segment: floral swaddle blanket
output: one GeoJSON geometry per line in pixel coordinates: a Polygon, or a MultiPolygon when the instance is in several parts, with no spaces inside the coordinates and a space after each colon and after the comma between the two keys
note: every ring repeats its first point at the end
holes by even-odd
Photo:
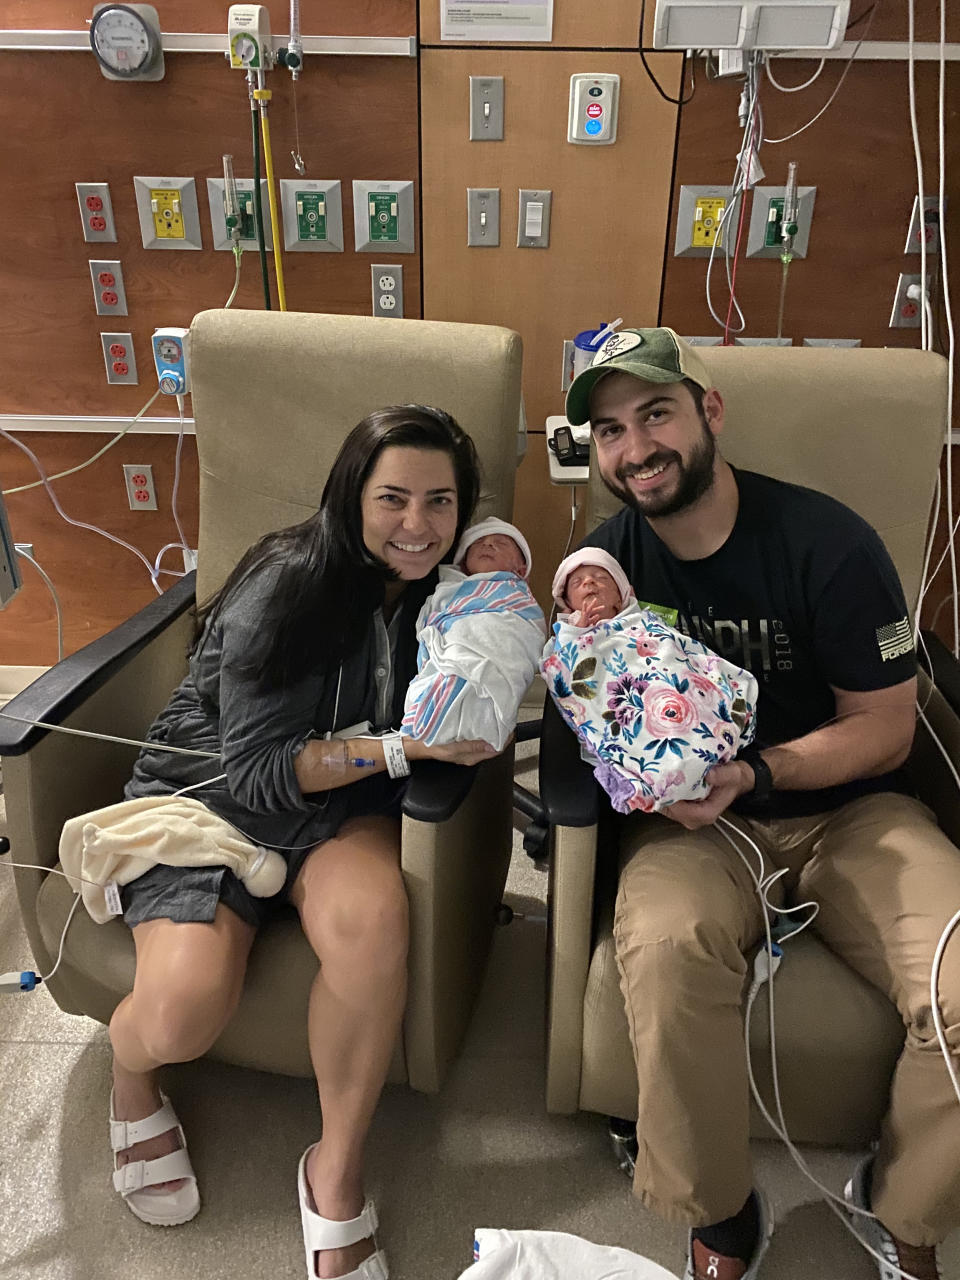
{"type": "Polygon", "coordinates": [[[554,624],[554,638],[545,648],[540,668],[549,692],[594,766],[594,775],[619,813],[658,811],[679,800],[702,800],[710,791],[704,775],[713,766],[733,759],[754,737],[758,685],[753,675],[719,657],[698,641],[670,627],[654,612],[633,603],[614,617],[589,628],[576,627],[562,614],[554,624]]]}

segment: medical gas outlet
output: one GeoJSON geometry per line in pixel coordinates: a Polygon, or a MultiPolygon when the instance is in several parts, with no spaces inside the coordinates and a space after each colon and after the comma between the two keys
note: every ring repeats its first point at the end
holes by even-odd
{"type": "Polygon", "coordinates": [[[231,68],[245,70],[268,70],[273,65],[269,12],[265,5],[240,4],[230,6],[228,13],[228,42],[231,68]]]}
{"type": "Polygon", "coordinates": [[[394,252],[413,253],[415,249],[413,181],[385,181],[353,180],[355,251],[379,253],[386,249],[394,252]]]}
{"type": "MultiPolygon", "coordinates": [[[[753,189],[753,198],[747,242],[747,256],[754,258],[779,258],[785,249],[783,218],[786,191],[784,187],[758,186],[753,189]]],[[[810,232],[817,188],[813,186],[796,187],[796,219],[785,228],[791,240],[789,250],[792,258],[805,258],[808,251],[810,232]]]]}
{"type": "Polygon", "coordinates": [[[149,177],[138,176],[133,179],[134,183],[142,242],[145,249],[199,250],[203,248],[195,183],[193,178],[149,177]]]}
{"type": "MultiPolygon", "coordinates": [[[[233,250],[234,240],[226,219],[225,184],[223,178],[206,178],[214,250],[233,250]]],[[[259,246],[257,227],[254,186],[252,178],[236,178],[235,183],[239,209],[240,248],[247,250],[257,250],[259,246]]],[[[265,248],[270,252],[273,248],[273,234],[266,180],[261,178],[260,185],[265,248]]]]}
{"type": "Polygon", "coordinates": [[[284,246],[290,252],[343,252],[343,230],[341,184],[338,180],[308,180],[302,178],[280,180],[284,246]]]}
{"type": "Polygon", "coordinates": [[[567,141],[571,143],[591,145],[607,145],[616,142],[620,78],[619,74],[573,74],[570,79],[570,86],[567,141]]]}
{"type": "Polygon", "coordinates": [[[681,186],[679,195],[676,237],[674,255],[679,256],[706,257],[722,248],[723,227],[727,209],[733,197],[732,188],[723,186],[681,186]]]}
{"type": "Polygon", "coordinates": [[[156,329],[151,338],[153,356],[159,384],[159,388],[162,393],[172,395],[182,395],[190,392],[189,337],[189,329],[177,327],[164,327],[156,329]]]}

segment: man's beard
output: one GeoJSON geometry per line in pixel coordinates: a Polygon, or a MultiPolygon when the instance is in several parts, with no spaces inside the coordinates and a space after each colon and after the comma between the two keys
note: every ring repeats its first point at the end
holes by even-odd
{"type": "Polygon", "coordinates": [[[715,438],[704,421],[702,438],[694,448],[686,465],[676,451],[662,451],[653,455],[641,465],[628,464],[616,469],[614,483],[602,477],[608,490],[644,517],[660,518],[672,515],[693,504],[709,490],[714,481],[714,464],[717,450],[715,438]],[[672,494],[661,495],[653,491],[647,494],[638,494],[627,486],[628,477],[670,462],[676,463],[679,470],[679,482],[672,494]]]}

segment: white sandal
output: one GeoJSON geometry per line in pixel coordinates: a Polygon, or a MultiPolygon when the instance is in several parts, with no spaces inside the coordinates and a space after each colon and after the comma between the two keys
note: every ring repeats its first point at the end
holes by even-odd
{"type": "MultiPolygon", "coordinates": [[[[309,1155],[313,1148],[312,1144],[303,1154],[298,1169],[298,1187],[308,1278],[317,1280],[314,1268],[314,1256],[317,1251],[346,1247],[372,1236],[375,1245],[378,1219],[374,1202],[367,1198],[359,1215],[354,1219],[343,1221],[326,1219],[315,1211],[313,1197],[308,1184],[306,1168],[309,1155]]],[[[388,1268],[385,1253],[377,1247],[374,1253],[360,1263],[359,1267],[334,1280],[388,1280],[388,1268]]]]}
{"type": "Polygon", "coordinates": [[[195,1174],[186,1147],[186,1140],[177,1116],[167,1096],[161,1091],[162,1106],[148,1117],[135,1121],[116,1120],[114,1112],[114,1095],[111,1089],[110,1102],[110,1140],[114,1158],[113,1185],[135,1215],[145,1223],[161,1226],[181,1225],[195,1217],[200,1207],[200,1198],[195,1174]],[[176,1128],[181,1144],[180,1149],[154,1160],[130,1162],[122,1166],[117,1166],[117,1153],[137,1143],[160,1135],[176,1128]],[[154,1189],[157,1184],[185,1178],[185,1184],[175,1191],[160,1192],[154,1189]]]}

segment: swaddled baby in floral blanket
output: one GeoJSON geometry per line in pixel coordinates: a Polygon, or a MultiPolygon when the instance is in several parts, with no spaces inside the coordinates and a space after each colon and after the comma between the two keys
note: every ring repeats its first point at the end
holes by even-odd
{"type": "Polygon", "coordinates": [[[720,658],[696,640],[674,629],[652,607],[639,605],[620,565],[605,550],[585,547],[563,560],[554,578],[553,596],[561,610],[541,660],[541,672],[553,699],[581,742],[582,752],[594,765],[594,774],[618,812],[658,811],[677,801],[703,799],[710,791],[704,776],[712,766],[732,759],[754,738],[757,683],[752,674],[720,658]]]}

